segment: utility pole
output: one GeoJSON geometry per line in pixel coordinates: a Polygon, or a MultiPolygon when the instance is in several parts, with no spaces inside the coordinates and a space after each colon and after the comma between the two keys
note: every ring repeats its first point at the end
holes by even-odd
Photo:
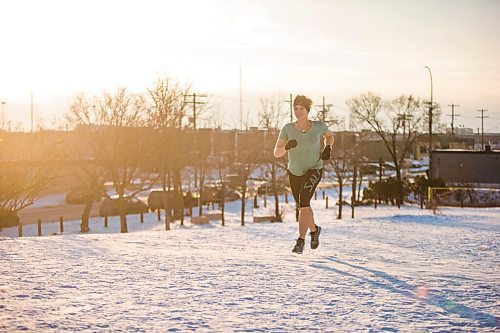
{"type": "Polygon", "coordinates": [[[293,97],[291,93],[290,95],[290,99],[288,100],[283,101],[289,103],[290,107],[290,122],[293,122],[293,97]]]}
{"type": "MultiPolygon", "coordinates": [[[[194,134],[193,132],[194,140],[194,144],[198,153],[199,153],[199,147],[198,143],[199,139],[197,136],[197,128],[196,121],[197,117],[196,110],[197,105],[203,105],[206,103],[202,101],[197,101],[196,98],[206,98],[207,96],[208,95],[192,93],[194,94],[187,94],[186,93],[185,98],[192,98],[192,100],[186,102],[186,104],[192,104],[193,110],[193,116],[189,118],[190,122],[194,123],[193,124],[194,134]]],[[[198,183],[198,174],[197,169],[194,174],[195,187],[198,183]]],[[[199,162],[202,159],[198,159],[199,162]]],[[[201,183],[200,186],[201,188],[201,183]]]]}
{"type": "Polygon", "coordinates": [[[196,122],[197,115],[196,112],[196,106],[199,105],[203,105],[206,103],[203,101],[197,101],[196,98],[205,98],[208,96],[204,94],[198,94],[194,93],[192,94],[186,94],[185,97],[188,98],[192,98],[192,101],[187,101],[186,104],[192,104],[193,108],[193,117],[190,117],[190,122],[194,123],[193,124],[193,129],[195,130],[197,129],[196,122]]]}
{"type": "Polygon", "coordinates": [[[488,116],[484,116],[484,112],[486,112],[489,110],[481,109],[476,111],[481,112],[481,116],[475,118],[481,118],[481,150],[484,150],[484,118],[489,118],[488,116]]]}
{"type": "Polygon", "coordinates": [[[242,131],[243,127],[243,101],[242,82],[242,67],[241,64],[239,68],[240,90],[240,128],[242,131]]]}
{"type": "Polygon", "coordinates": [[[454,108],[456,107],[458,107],[460,106],[452,103],[453,104],[449,105],[451,104],[447,105],[451,107],[452,111],[451,118],[451,124],[452,136],[454,136],[454,121],[455,117],[457,117],[460,115],[456,115],[454,112],[454,108]]]}
{"type": "Polygon", "coordinates": [[[333,104],[325,104],[325,96],[323,96],[323,101],[322,105],[315,105],[322,108],[320,112],[322,115],[322,121],[325,122],[326,120],[326,115],[329,111],[331,106],[332,108],[333,104]]]}

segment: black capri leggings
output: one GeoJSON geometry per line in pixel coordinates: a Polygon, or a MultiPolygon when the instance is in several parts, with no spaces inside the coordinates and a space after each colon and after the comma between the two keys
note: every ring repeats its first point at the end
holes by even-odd
{"type": "Polygon", "coordinates": [[[309,207],[311,198],[314,194],[316,188],[320,181],[322,177],[322,169],[310,169],[302,176],[296,176],[292,174],[288,171],[289,180],[295,202],[299,203],[299,207],[309,207]]]}

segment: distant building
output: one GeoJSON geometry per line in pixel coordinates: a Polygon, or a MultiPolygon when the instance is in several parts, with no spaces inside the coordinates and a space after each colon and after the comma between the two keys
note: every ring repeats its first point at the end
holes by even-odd
{"type": "Polygon", "coordinates": [[[452,129],[451,127],[447,127],[446,129],[446,133],[449,134],[453,134],[458,136],[465,135],[470,135],[474,134],[473,129],[471,128],[460,127],[456,127],[452,129]]]}
{"type": "MultiPolygon", "coordinates": [[[[451,133],[443,134],[433,134],[433,150],[447,149],[460,150],[466,150],[477,151],[484,150],[486,145],[490,146],[492,150],[500,150],[500,133],[484,133],[484,136],[478,133],[474,134],[470,129],[464,128],[455,129],[455,134],[451,136],[451,133]]],[[[429,139],[428,135],[422,135],[415,143],[413,153],[415,159],[421,159],[428,155],[429,147],[429,139]]]]}
{"type": "Polygon", "coordinates": [[[447,185],[483,187],[489,187],[500,188],[500,151],[494,151],[488,145],[484,151],[458,150],[434,150],[432,153],[432,159],[431,174],[432,178],[440,178],[444,179],[447,185]]]}

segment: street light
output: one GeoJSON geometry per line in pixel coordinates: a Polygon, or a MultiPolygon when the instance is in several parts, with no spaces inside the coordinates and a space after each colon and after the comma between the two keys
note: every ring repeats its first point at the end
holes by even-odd
{"type": "Polygon", "coordinates": [[[429,181],[431,178],[431,173],[432,167],[431,169],[432,158],[432,154],[431,156],[432,150],[432,121],[433,101],[433,86],[431,69],[427,66],[424,67],[429,71],[430,79],[430,86],[431,88],[430,93],[429,116],[429,181]]]}

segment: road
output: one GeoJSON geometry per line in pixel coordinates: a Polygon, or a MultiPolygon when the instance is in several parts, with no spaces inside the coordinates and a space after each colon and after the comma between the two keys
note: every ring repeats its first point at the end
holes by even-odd
{"type": "MultiPolygon", "coordinates": [[[[38,219],[42,219],[42,223],[53,222],[58,222],[61,215],[65,221],[74,220],[80,220],[84,210],[84,204],[64,204],[60,205],[55,205],[39,207],[28,207],[23,209],[19,212],[20,224],[32,224],[37,223],[38,219]]],[[[90,214],[90,217],[99,217],[99,207],[102,203],[98,202],[93,204],[90,214]]],[[[140,196],[137,198],[147,204],[147,196],[140,196]]]]}
{"type": "MultiPolygon", "coordinates": [[[[43,207],[28,207],[23,209],[19,212],[20,222],[22,225],[37,223],[38,219],[41,219],[42,223],[53,222],[59,221],[60,217],[63,217],[64,221],[81,219],[84,209],[85,205],[81,204],[75,204],[69,205],[68,203],[67,205],[63,205],[43,207]]],[[[90,216],[93,217],[99,216],[99,203],[93,205],[91,211],[90,216]]]]}

